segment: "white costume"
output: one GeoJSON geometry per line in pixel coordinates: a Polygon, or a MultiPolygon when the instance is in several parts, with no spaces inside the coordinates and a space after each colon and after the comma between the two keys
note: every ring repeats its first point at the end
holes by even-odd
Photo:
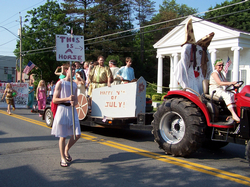
{"type": "Polygon", "coordinates": [[[201,94],[203,93],[202,82],[205,79],[209,79],[212,72],[213,71],[211,62],[210,58],[210,54],[206,51],[207,57],[208,57],[207,68],[205,75],[202,72],[202,66],[201,62],[203,50],[201,46],[197,45],[196,46],[196,52],[192,52],[191,53],[192,48],[192,44],[184,44],[182,50],[181,55],[181,59],[178,63],[176,68],[174,74],[177,78],[177,80],[183,89],[184,88],[190,88],[201,94]],[[192,56],[195,53],[196,59],[196,65],[194,65],[194,60],[192,56]]]}
{"type": "Polygon", "coordinates": [[[85,88],[85,84],[81,84],[81,83],[77,85],[77,96],[81,95],[79,94],[85,94],[83,95],[87,94],[84,92],[86,92],[85,88]]]}
{"type": "Polygon", "coordinates": [[[110,69],[112,73],[113,77],[113,83],[110,85],[117,85],[121,83],[121,81],[116,79],[120,77],[117,77],[117,73],[119,70],[119,68],[117,67],[111,67],[110,69]]]}
{"type": "MultiPolygon", "coordinates": [[[[72,110],[72,106],[67,106],[60,104],[59,104],[57,108],[56,114],[54,119],[52,129],[51,134],[56,136],[57,137],[65,137],[73,135],[73,129],[72,110]]],[[[70,96],[71,94],[71,89],[70,82],[62,79],[61,81],[60,79],[61,85],[60,98],[65,98],[70,96]]],[[[75,127],[75,131],[76,135],[81,135],[81,132],[80,125],[77,112],[74,106],[75,127]]],[[[73,95],[77,96],[76,95],[76,90],[77,86],[75,82],[73,82],[73,95]]],[[[57,85],[59,83],[58,81],[57,85]]]]}
{"type": "MultiPolygon", "coordinates": [[[[212,95],[213,90],[217,90],[216,91],[214,94],[215,96],[222,97],[226,104],[227,105],[234,103],[234,93],[233,93],[229,91],[225,91],[225,86],[221,86],[217,84],[213,77],[211,75],[210,80],[209,91],[210,93],[208,94],[212,95]]],[[[214,70],[213,73],[217,73],[221,81],[224,82],[226,81],[226,79],[222,73],[219,74],[217,70],[214,70]]]]}

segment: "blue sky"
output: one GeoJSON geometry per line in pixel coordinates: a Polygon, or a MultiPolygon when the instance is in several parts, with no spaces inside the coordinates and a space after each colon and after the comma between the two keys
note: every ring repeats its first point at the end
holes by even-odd
{"type": "MultiPolygon", "coordinates": [[[[37,7],[46,3],[46,0],[1,0],[0,13],[0,55],[9,56],[14,56],[13,52],[16,46],[16,45],[18,38],[17,33],[18,35],[18,30],[20,27],[20,16],[22,16],[22,21],[24,21],[25,17],[27,11],[37,7]]],[[[176,0],[176,3],[181,4],[185,4],[190,7],[194,8],[198,8],[198,12],[202,12],[207,11],[209,7],[213,7],[217,4],[220,4],[226,0],[211,0],[207,1],[203,0],[176,0]]],[[[159,4],[162,4],[163,0],[156,0],[156,9],[160,8],[159,7],[159,4]]],[[[62,0],[57,1],[62,3],[62,0]]]]}

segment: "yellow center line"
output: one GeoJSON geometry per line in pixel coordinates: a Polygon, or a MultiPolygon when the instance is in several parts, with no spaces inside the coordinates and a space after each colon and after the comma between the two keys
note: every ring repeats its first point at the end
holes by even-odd
{"type": "MultiPolygon", "coordinates": [[[[176,165],[185,168],[190,169],[196,171],[214,176],[228,180],[242,184],[250,186],[250,178],[248,177],[233,173],[207,166],[196,163],[191,162],[174,157],[165,155],[163,155],[145,150],[134,147],[107,140],[102,139],[98,139],[98,138],[87,134],[81,133],[81,138],[94,142],[121,150],[129,152],[143,156],[150,158],[167,163],[176,165]]],[[[46,124],[46,123],[28,118],[18,115],[14,114],[10,115],[6,112],[0,110],[0,113],[6,115],[32,123],[38,125],[48,128],[49,128],[46,124]]]]}
{"type": "Polygon", "coordinates": [[[1,110],[0,109],[0,113],[3,114],[8,115],[8,116],[23,120],[31,123],[39,125],[45,127],[49,128],[46,124],[46,123],[40,121],[34,120],[29,118],[14,114],[12,113],[10,116],[8,113],[1,110]]]}

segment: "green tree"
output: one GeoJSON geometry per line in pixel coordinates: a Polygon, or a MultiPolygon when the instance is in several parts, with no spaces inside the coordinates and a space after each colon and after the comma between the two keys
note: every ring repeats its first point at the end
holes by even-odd
{"type": "MultiPolygon", "coordinates": [[[[137,24],[141,27],[143,27],[148,22],[155,12],[155,7],[154,4],[156,3],[149,0],[134,0],[132,4],[133,4],[134,10],[136,11],[135,16],[136,16],[135,19],[138,20],[139,23],[137,24]]],[[[143,63],[144,63],[145,59],[145,51],[144,34],[144,28],[140,28],[140,62],[143,63]]]]}
{"type": "Polygon", "coordinates": [[[194,14],[198,12],[198,10],[187,6],[186,4],[181,4],[181,5],[176,3],[176,0],[164,0],[162,4],[162,5],[159,6],[159,13],[155,15],[152,19],[150,23],[159,23],[163,22],[162,24],[158,25],[157,25],[153,28],[158,31],[154,33],[154,40],[157,41],[163,37],[164,36],[180,23],[182,21],[186,18],[184,17],[187,16],[194,14]],[[178,18],[182,18],[183,16],[183,19],[175,19],[178,18]]]}
{"type": "Polygon", "coordinates": [[[106,57],[110,55],[116,55],[124,51],[129,51],[131,42],[126,39],[126,36],[131,34],[129,33],[122,33],[111,35],[109,34],[120,32],[130,29],[133,27],[130,20],[130,14],[129,3],[125,1],[115,0],[95,0],[92,4],[92,1],[86,1],[90,3],[85,6],[81,1],[65,0],[65,5],[74,2],[76,6],[67,7],[66,11],[68,15],[72,15],[71,16],[72,21],[78,22],[82,27],[83,34],[84,32],[86,50],[85,50],[86,60],[96,60],[97,56],[102,55],[106,57]],[[83,13],[84,20],[79,18],[81,15],[79,12],[83,13]],[[110,35],[106,37],[101,37],[105,35],[110,35]],[[79,5],[77,7],[75,2],[79,5]]]}
{"type": "Polygon", "coordinates": [[[248,20],[250,14],[250,10],[248,10],[250,7],[250,2],[248,1],[244,1],[244,3],[239,4],[232,6],[228,6],[229,5],[239,2],[242,2],[242,0],[234,0],[230,1],[226,1],[220,4],[217,4],[214,8],[210,7],[209,10],[210,10],[226,6],[227,6],[229,7],[221,9],[205,13],[205,14],[202,19],[208,19],[212,21],[213,22],[217,23],[237,29],[244,30],[242,31],[250,32],[250,24],[248,20]]]}
{"type": "Polygon", "coordinates": [[[120,67],[124,65],[124,64],[121,60],[120,62],[120,57],[117,55],[110,55],[106,58],[105,62],[105,66],[106,64],[108,66],[109,65],[109,61],[113,59],[114,60],[116,61],[117,65],[117,67],[120,67]]]}
{"type": "Polygon", "coordinates": [[[71,18],[70,24],[74,27],[74,34],[79,35],[84,35],[85,38],[89,38],[89,34],[91,33],[86,32],[87,27],[88,29],[89,20],[88,20],[91,14],[90,13],[90,8],[94,6],[95,4],[94,5],[95,0],[64,0],[64,3],[61,3],[62,7],[63,7],[64,11],[67,15],[67,16],[71,18]]]}
{"type": "MultiPolygon", "coordinates": [[[[55,40],[55,34],[66,34],[67,28],[68,27],[64,24],[70,21],[66,18],[66,14],[61,9],[59,4],[55,1],[48,1],[44,4],[39,7],[34,9],[27,12],[28,14],[25,19],[23,28],[22,33],[22,49],[24,58],[23,64],[26,65],[30,59],[39,69],[34,68],[31,73],[35,73],[37,75],[37,79],[43,78],[47,82],[54,80],[58,80],[58,76],[54,74],[56,67],[61,66],[63,62],[57,62],[56,59],[55,49],[54,46],[56,45],[55,40]]],[[[17,44],[17,48],[15,51],[16,56],[19,56],[19,41],[17,44]]]]}
{"type": "Polygon", "coordinates": [[[197,13],[198,10],[187,6],[186,4],[181,4],[181,5],[176,3],[176,0],[164,0],[162,4],[162,5],[158,6],[160,7],[159,11],[160,13],[164,11],[167,12],[172,12],[176,14],[176,17],[182,17],[187,16],[192,14],[197,13]]]}
{"type": "MultiPolygon", "coordinates": [[[[145,55],[147,59],[147,64],[146,62],[144,66],[145,68],[145,73],[150,75],[152,76],[147,79],[151,82],[156,82],[157,68],[157,59],[155,58],[156,54],[156,50],[153,47],[153,45],[179,24],[184,18],[185,20],[184,16],[188,16],[188,15],[197,13],[197,9],[192,9],[194,8],[189,7],[185,4],[177,4],[175,0],[164,0],[162,4],[162,5],[159,6],[159,13],[153,16],[151,20],[147,24],[149,25],[157,23],[161,23],[162,24],[157,24],[146,28],[144,29],[145,37],[148,40],[145,42],[145,51],[147,51],[147,54],[145,55]],[[181,19],[176,19],[176,18],[180,18],[181,19]],[[154,73],[150,73],[150,71],[152,72],[154,73]]],[[[170,71],[170,57],[169,59],[168,57],[163,59],[163,65],[164,63],[163,70],[163,76],[164,76],[163,80],[163,85],[167,87],[168,87],[169,83],[170,71]]]]}

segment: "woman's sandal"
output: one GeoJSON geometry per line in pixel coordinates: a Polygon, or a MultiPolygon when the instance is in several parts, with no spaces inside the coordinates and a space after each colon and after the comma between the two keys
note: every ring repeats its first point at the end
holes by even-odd
{"type": "Polygon", "coordinates": [[[67,162],[71,162],[72,161],[72,157],[69,155],[67,156],[65,156],[67,162]]]}
{"type": "Polygon", "coordinates": [[[237,119],[232,118],[237,124],[241,122],[236,120],[237,119]]]}
{"type": "Polygon", "coordinates": [[[231,116],[228,116],[226,119],[226,121],[229,121],[230,119],[234,120],[237,124],[241,122],[236,120],[231,116]]]}
{"type": "Polygon", "coordinates": [[[67,162],[61,161],[60,162],[60,166],[63,167],[68,167],[68,166],[67,162]]]}

